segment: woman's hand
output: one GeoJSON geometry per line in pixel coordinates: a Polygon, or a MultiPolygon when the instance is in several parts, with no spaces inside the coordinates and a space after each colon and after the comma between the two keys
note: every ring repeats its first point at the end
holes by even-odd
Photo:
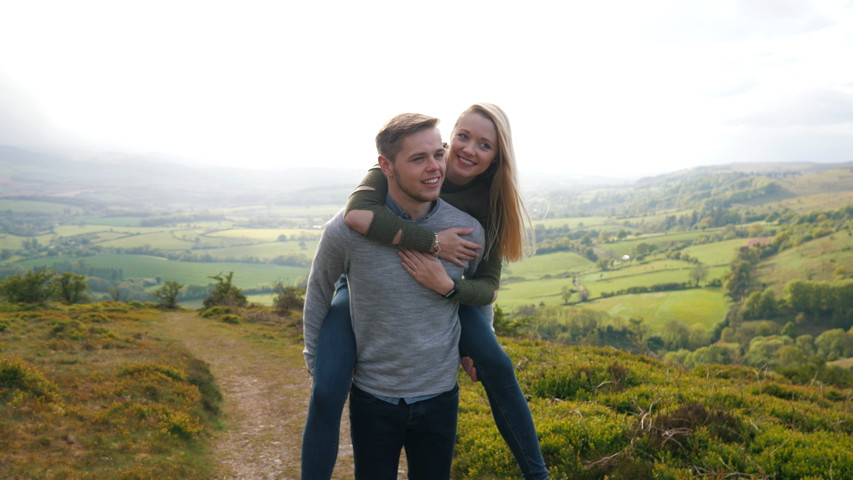
{"type": "Polygon", "coordinates": [[[440,257],[457,265],[463,268],[467,266],[466,262],[473,260],[479,256],[479,251],[483,247],[474,242],[462,238],[462,235],[466,235],[473,232],[473,228],[451,228],[437,233],[439,239],[440,257]]]}
{"type": "Polygon", "coordinates": [[[477,382],[478,380],[476,370],[473,361],[470,357],[461,357],[461,363],[463,367],[473,382],[477,382]]]}
{"type": "Polygon", "coordinates": [[[453,280],[450,278],[441,262],[432,255],[404,248],[402,248],[398,251],[398,255],[402,260],[402,266],[411,276],[421,284],[435,291],[440,295],[444,295],[451,291],[454,287],[453,280]]]}

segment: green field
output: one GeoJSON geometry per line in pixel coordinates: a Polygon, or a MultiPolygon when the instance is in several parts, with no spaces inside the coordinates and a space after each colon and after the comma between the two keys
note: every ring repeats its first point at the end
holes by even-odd
{"type": "Polygon", "coordinates": [[[212,255],[229,258],[245,258],[252,257],[264,260],[271,260],[279,256],[285,256],[302,255],[309,259],[313,258],[317,246],[318,240],[304,242],[304,248],[300,246],[300,242],[294,241],[264,243],[252,245],[221,248],[207,252],[212,255]]]}
{"type": "Polygon", "coordinates": [[[250,240],[258,242],[275,242],[279,237],[283,236],[289,239],[295,238],[318,239],[322,231],[318,229],[266,229],[260,228],[256,229],[246,228],[233,228],[209,233],[208,236],[213,237],[221,237],[238,238],[250,240]]]}
{"type": "Polygon", "coordinates": [[[0,234],[0,249],[16,250],[21,248],[23,241],[29,239],[26,237],[22,237],[10,234],[0,234]]]}
{"type": "MultiPolygon", "coordinates": [[[[214,282],[208,277],[221,273],[234,272],[233,283],[242,289],[257,286],[271,286],[278,282],[289,286],[299,279],[307,278],[308,268],[293,267],[264,264],[229,262],[186,262],[172,261],[158,257],[135,255],[110,255],[86,256],[85,262],[93,267],[122,269],[125,278],[160,278],[164,281],[171,280],[187,285],[207,285],[214,282]]],[[[59,259],[45,258],[21,263],[26,269],[41,266],[49,266],[59,259]]],[[[74,260],[62,257],[62,260],[74,260]]]]}
{"type": "Polygon", "coordinates": [[[588,228],[593,226],[604,225],[612,223],[612,218],[601,216],[591,216],[587,217],[555,218],[544,219],[533,221],[534,225],[541,225],[547,228],[559,228],[567,226],[571,229],[576,229],[580,227],[588,228]]]}
{"type": "Polygon", "coordinates": [[[718,242],[687,247],[681,251],[687,254],[691,257],[698,259],[700,263],[706,266],[728,265],[736,255],[739,248],[747,244],[747,239],[737,238],[739,239],[726,240],[718,242]]]}
{"type": "Polygon", "coordinates": [[[41,201],[8,199],[0,199],[0,210],[9,210],[18,213],[58,214],[78,215],[83,213],[83,209],[79,207],[73,206],[67,204],[41,201]]]}
{"type": "Polygon", "coordinates": [[[113,226],[81,224],[78,223],[73,225],[66,225],[56,226],[53,230],[56,236],[69,237],[103,232],[116,233],[122,233],[125,235],[139,235],[159,233],[173,229],[162,227],[123,226],[113,226]]]}
{"type": "Polygon", "coordinates": [[[503,266],[502,278],[522,278],[526,280],[532,280],[541,278],[547,275],[554,276],[558,276],[573,272],[585,271],[594,268],[594,263],[582,256],[574,252],[562,251],[533,256],[526,258],[520,262],[503,266]]]}
{"type": "Polygon", "coordinates": [[[650,245],[664,245],[679,242],[692,242],[698,239],[704,239],[721,229],[705,230],[659,234],[648,234],[633,238],[610,242],[599,247],[610,251],[619,256],[632,253],[637,245],[644,243],[650,245]]]}
{"type": "Polygon", "coordinates": [[[781,294],[785,284],[794,279],[807,279],[818,281],[831,282],[834,278],[834,271],[839,268],[845,269],[849,273],[853,272],[853,239],[848,231],[839,232],[804,243],[793,249],[788,249],[761,263],[757,271],[757,277],[759,281],[773,287],[777,294],[781,294]]]}
{"type": "Polygon", "coordinates": [[[720,288],[700,288],[679,291],[663,292],[619,296],[585,302],[582,307],[606,312],[612,316],[617,316],[627,319],[634,318],[643,319],[651,333],[659,333],[666,322],[670,320],[678,320],[688,326],[700,326],[709,332],[718,323],[724,319],[730,305],[720,288]]]}

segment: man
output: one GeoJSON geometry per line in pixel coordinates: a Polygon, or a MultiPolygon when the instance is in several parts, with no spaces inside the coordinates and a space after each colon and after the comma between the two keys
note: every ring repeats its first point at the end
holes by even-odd
{"type": "MultiPolygon", "coordinates": [[[[458,304],[419,284],[402,266],[395,247],[372,242],[349,228],[339,213],[326,226],[316,253],[309,278],[304,316],[305,358],[311,371],[319,331],[330,305],[334,283],[342,273],[347,274],[353,330],[357,347],[350,397],[350,425],[354,449],[355,477],[361,479],[396,479],[401,449],[405,447],[410,479],[449,479],[455,437],[458,402],[456,378],[459,362],[458,346],[460,327],[457,314],[458,304]]],[[[444,149],[435,118],[417,114],[404,114],[391,119],[376,136],[380,167],[388,179],[387,207],[401,217],[434,231],[455,227],[470,227],[475,230],[468,238],[482,245],[484,241],[483,229],[474,218],[439,199],[445,172],[444,149]]],[[[476,270],[476,260],[464,268],[441,260],[451,278],[459,278],[476,270]]]]}

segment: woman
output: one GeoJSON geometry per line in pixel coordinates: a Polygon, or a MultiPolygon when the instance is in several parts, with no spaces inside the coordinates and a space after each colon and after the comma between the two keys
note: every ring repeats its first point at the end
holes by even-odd
{"type": "MultiPolygon", "coordinates": [[[[460,303],[459,315],[461,324],[460,352],[465,358],[463,364],[471,377],[484,385],[496,424],[519,464],[526,479],[547,479],[547,472],[529,410],[514,373],[512,362],[497,342],[491,327],[492,303],[497,296],[502,261],[516,261],[522,259],[526,235],[523,219],[529,219],[518,192],[514,153],[509,123],[505,113],[494,104],[474,104],[461,114],[454,127],[448,153],[445,183],[442,188],[442,198],[476,218],[486,228],[486,248],[461,238],[471,229],[451,229],[436,233],[400,219],[385,208],[388,181],[378,168],[371,169],[347,204],[346,222],[350,227],[375,241],[399,246],[403,268],[423,285],[460,303]],[[476,257],[482,248],[483,259],[474,278],[455,281],[449,278],[437,257],[459,264],[476,257]]],[[[355,359],[355,346],[349,319],[348,295],[345,279],[339,287],[320,334],[315,359],[314,384],[303,440],[302,479],[330,478],[333,469],[338,447],[340,417],[349,387],[355,359]]]]}

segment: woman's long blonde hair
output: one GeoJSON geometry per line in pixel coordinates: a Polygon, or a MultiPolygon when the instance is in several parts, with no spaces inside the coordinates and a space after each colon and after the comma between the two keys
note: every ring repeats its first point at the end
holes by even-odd
{"type": "Polygon", "coordinates": [[[499,255],[504,261],[513,262],[521,260],[525,253],[525,247],[529,245],[531,255],[535,244],[534,231],[529,214],[525,207],[518,187],[517,170],[510,125],[507,115],[499,106],[488,103],[478,103],[471,106],[460,115],[454,130],[461,118],[471,112],[475,112],[491,120],[496,128],[498,140],[498,151],[493,164],[495,169],[489,191],[490,219],[491,225],[486,226],[488,250],[493,254],[499,255]]]}

